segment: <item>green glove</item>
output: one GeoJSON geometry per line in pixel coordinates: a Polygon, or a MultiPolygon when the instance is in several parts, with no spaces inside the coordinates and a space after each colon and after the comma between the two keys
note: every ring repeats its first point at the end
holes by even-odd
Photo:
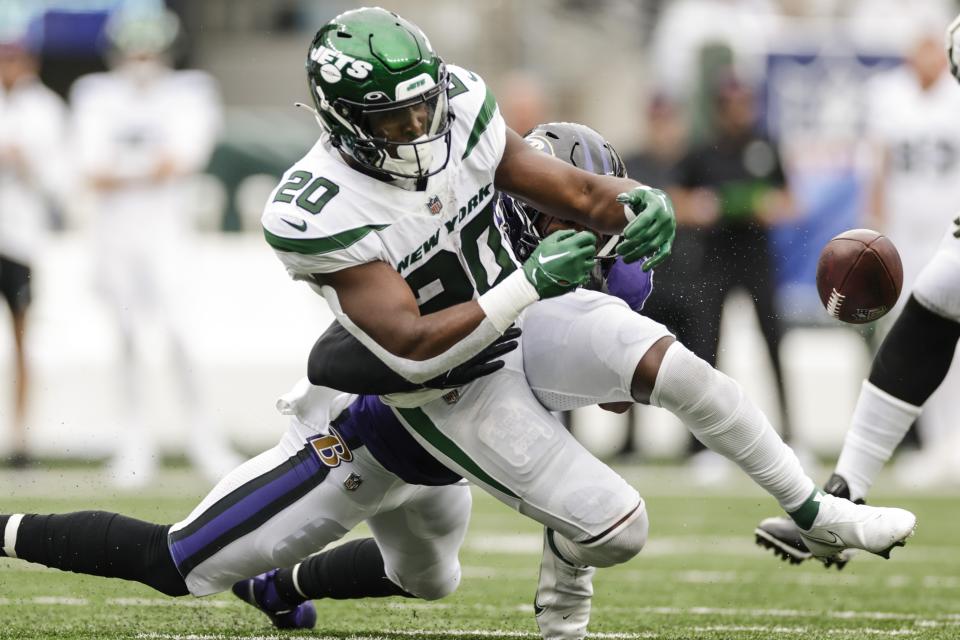
{"type": "Polygon", "coordinates": [[[543,239],[523,265],[525,275],[535,288],[541,299],[559,296],[586,282],[593,268],[596,249],[596,236],[588,231],[577,231],[567,229],[555,232],[543,239]]]}
{"type": "Polygon", "coordinates": [[[617,248],[617,253],[623,257],[624,262],[630,263],[648,257],[642,265],[643,271],[648,271],[663,262],[670,254],[676,230],[676,220],[672,202],[664,191],[646,186],[642,186],[617,196],[617,201],[622,203],[637,216],[624,228],[623,239],[617,248]]]}

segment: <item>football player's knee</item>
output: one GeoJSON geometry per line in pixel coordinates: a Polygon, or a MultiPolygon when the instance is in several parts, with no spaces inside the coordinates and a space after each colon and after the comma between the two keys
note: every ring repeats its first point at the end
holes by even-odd
{"type": "Polygon", "coordinates": [[[691,430],[696,431],[699,427],[712,424],[717,418],[730,415],[736,408],[740,401],[741,392],[738,384],[732,379],[718,371],[705,361],[694,354],[679,342],[673,342],[663,358],[651,401],[654,405],[667,409],[682,419],[691,430]]]}
{"type": "Polygon", "coordinates": [[[957,283],[960,278],[960,259],[954,254],[940,249],[921,271],[914,284],[912,294],[923,307],[942,317],[960,323],[960,288],[957,283]]]}
{"type": "Polygon", "coordinates": [[[410,576],[402,576],[395,580],[403,589],[412,595],[423,600],[439,600],[455,592],[459,585],[461,577],[461,570],[458,562],[455,567],[445,566],[437,566],[425,571],[417,572],[410,576]]]}
{"type": "Polygon", "coordinates": [[[648,517],[645,509],[642,509],[635,519],[626,527],[602,544],[588,549],[592,559],[589,564],[596,567],[609,567],[624,563],[636,556],[642,549],[647,540],[649,525],[648,517]]]}

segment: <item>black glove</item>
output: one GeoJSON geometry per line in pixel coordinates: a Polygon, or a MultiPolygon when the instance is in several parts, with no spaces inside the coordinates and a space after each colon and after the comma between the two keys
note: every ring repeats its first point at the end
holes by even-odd
{"type": "Polygon", "coordinates": [[[511,326],[504,334],[471,359],[447,372],[425,382],[424,387],[435,389],[449,389],[459,387],[501,369],[505,363],[499,358],[516,349],[518,345],[517,340],[521,334],[521,329],[511,326]]]}

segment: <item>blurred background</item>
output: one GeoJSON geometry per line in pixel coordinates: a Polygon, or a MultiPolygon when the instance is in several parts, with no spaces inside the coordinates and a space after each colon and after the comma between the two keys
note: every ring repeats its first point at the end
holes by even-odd
{"type": "MultiPolygon", "coordinates": [[[[259,212],[281,173],[311,147],[319,132],[311,115],[292,104],[308,100],[303,62],[312,35],[325,20],[361,4],[337,0],[0,0],[0,282],[10,313],[0,311],[0,457],[18,468],[60,459],[107,461],[110,477],[119,487],[142,487],[163,455],[187,456],[209,479],[276,441],[286,422],[274,409],[275,399],[305,374],[306,354],[332,316],[317,295],[289,280],[259,232],[259,212]]],[[[942,34],[959,7],[948,0],[393,0],[382,3],[422,27],[445,60],[475,70],[492,86],[507,124],[521,133],[542,121],[578,121],[599,130],[621,152],[632,178],[670,190],[680,225],[674,256],[658,272],[646,313],[670,326],[690,347],[740,381],[806,457],[832,458],[837,454],[873,350],[888,320],[858,330],[829,320],[813,285],[817,255],[829,238],[849,228],[868,227],[887,233],[902,252],[906,290],[960,206],[960,88],[948,73],[942,34]]],[[[596,453],[644,460],[690,460],[697,478],[708,484],[730,470],[697,450],[672,416],[639,406],[623,416],[588,408],[570,416],[571,427],[596,453]]],[[[918,427],[919,452],[900,461],[912,483],[960,481],[951,426],[960,382],[949,376],[918,427]]]]}

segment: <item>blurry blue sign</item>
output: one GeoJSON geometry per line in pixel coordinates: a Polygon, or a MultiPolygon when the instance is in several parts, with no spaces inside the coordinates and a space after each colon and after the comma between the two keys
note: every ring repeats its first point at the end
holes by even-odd
{"type": "Polygon", "coordinates": [[[779,140],[793,193],[799,210],[799,219],[774,229],[772,253],[776,256],[780,307],[785,317],[802,320],[822,317],[815,285],[816,263],[821,249],[830,238],[844,230],[859,226],[865,204],[870,167],[869,151],[863,138],[865,126],[865,83],[875,73],[900,63],[895,57],[860,56],[855,53],[817,53],[795,52],[768,55],[765,83],[761,93],[765,108],[765,123],[772,136],[779,140]]]}

